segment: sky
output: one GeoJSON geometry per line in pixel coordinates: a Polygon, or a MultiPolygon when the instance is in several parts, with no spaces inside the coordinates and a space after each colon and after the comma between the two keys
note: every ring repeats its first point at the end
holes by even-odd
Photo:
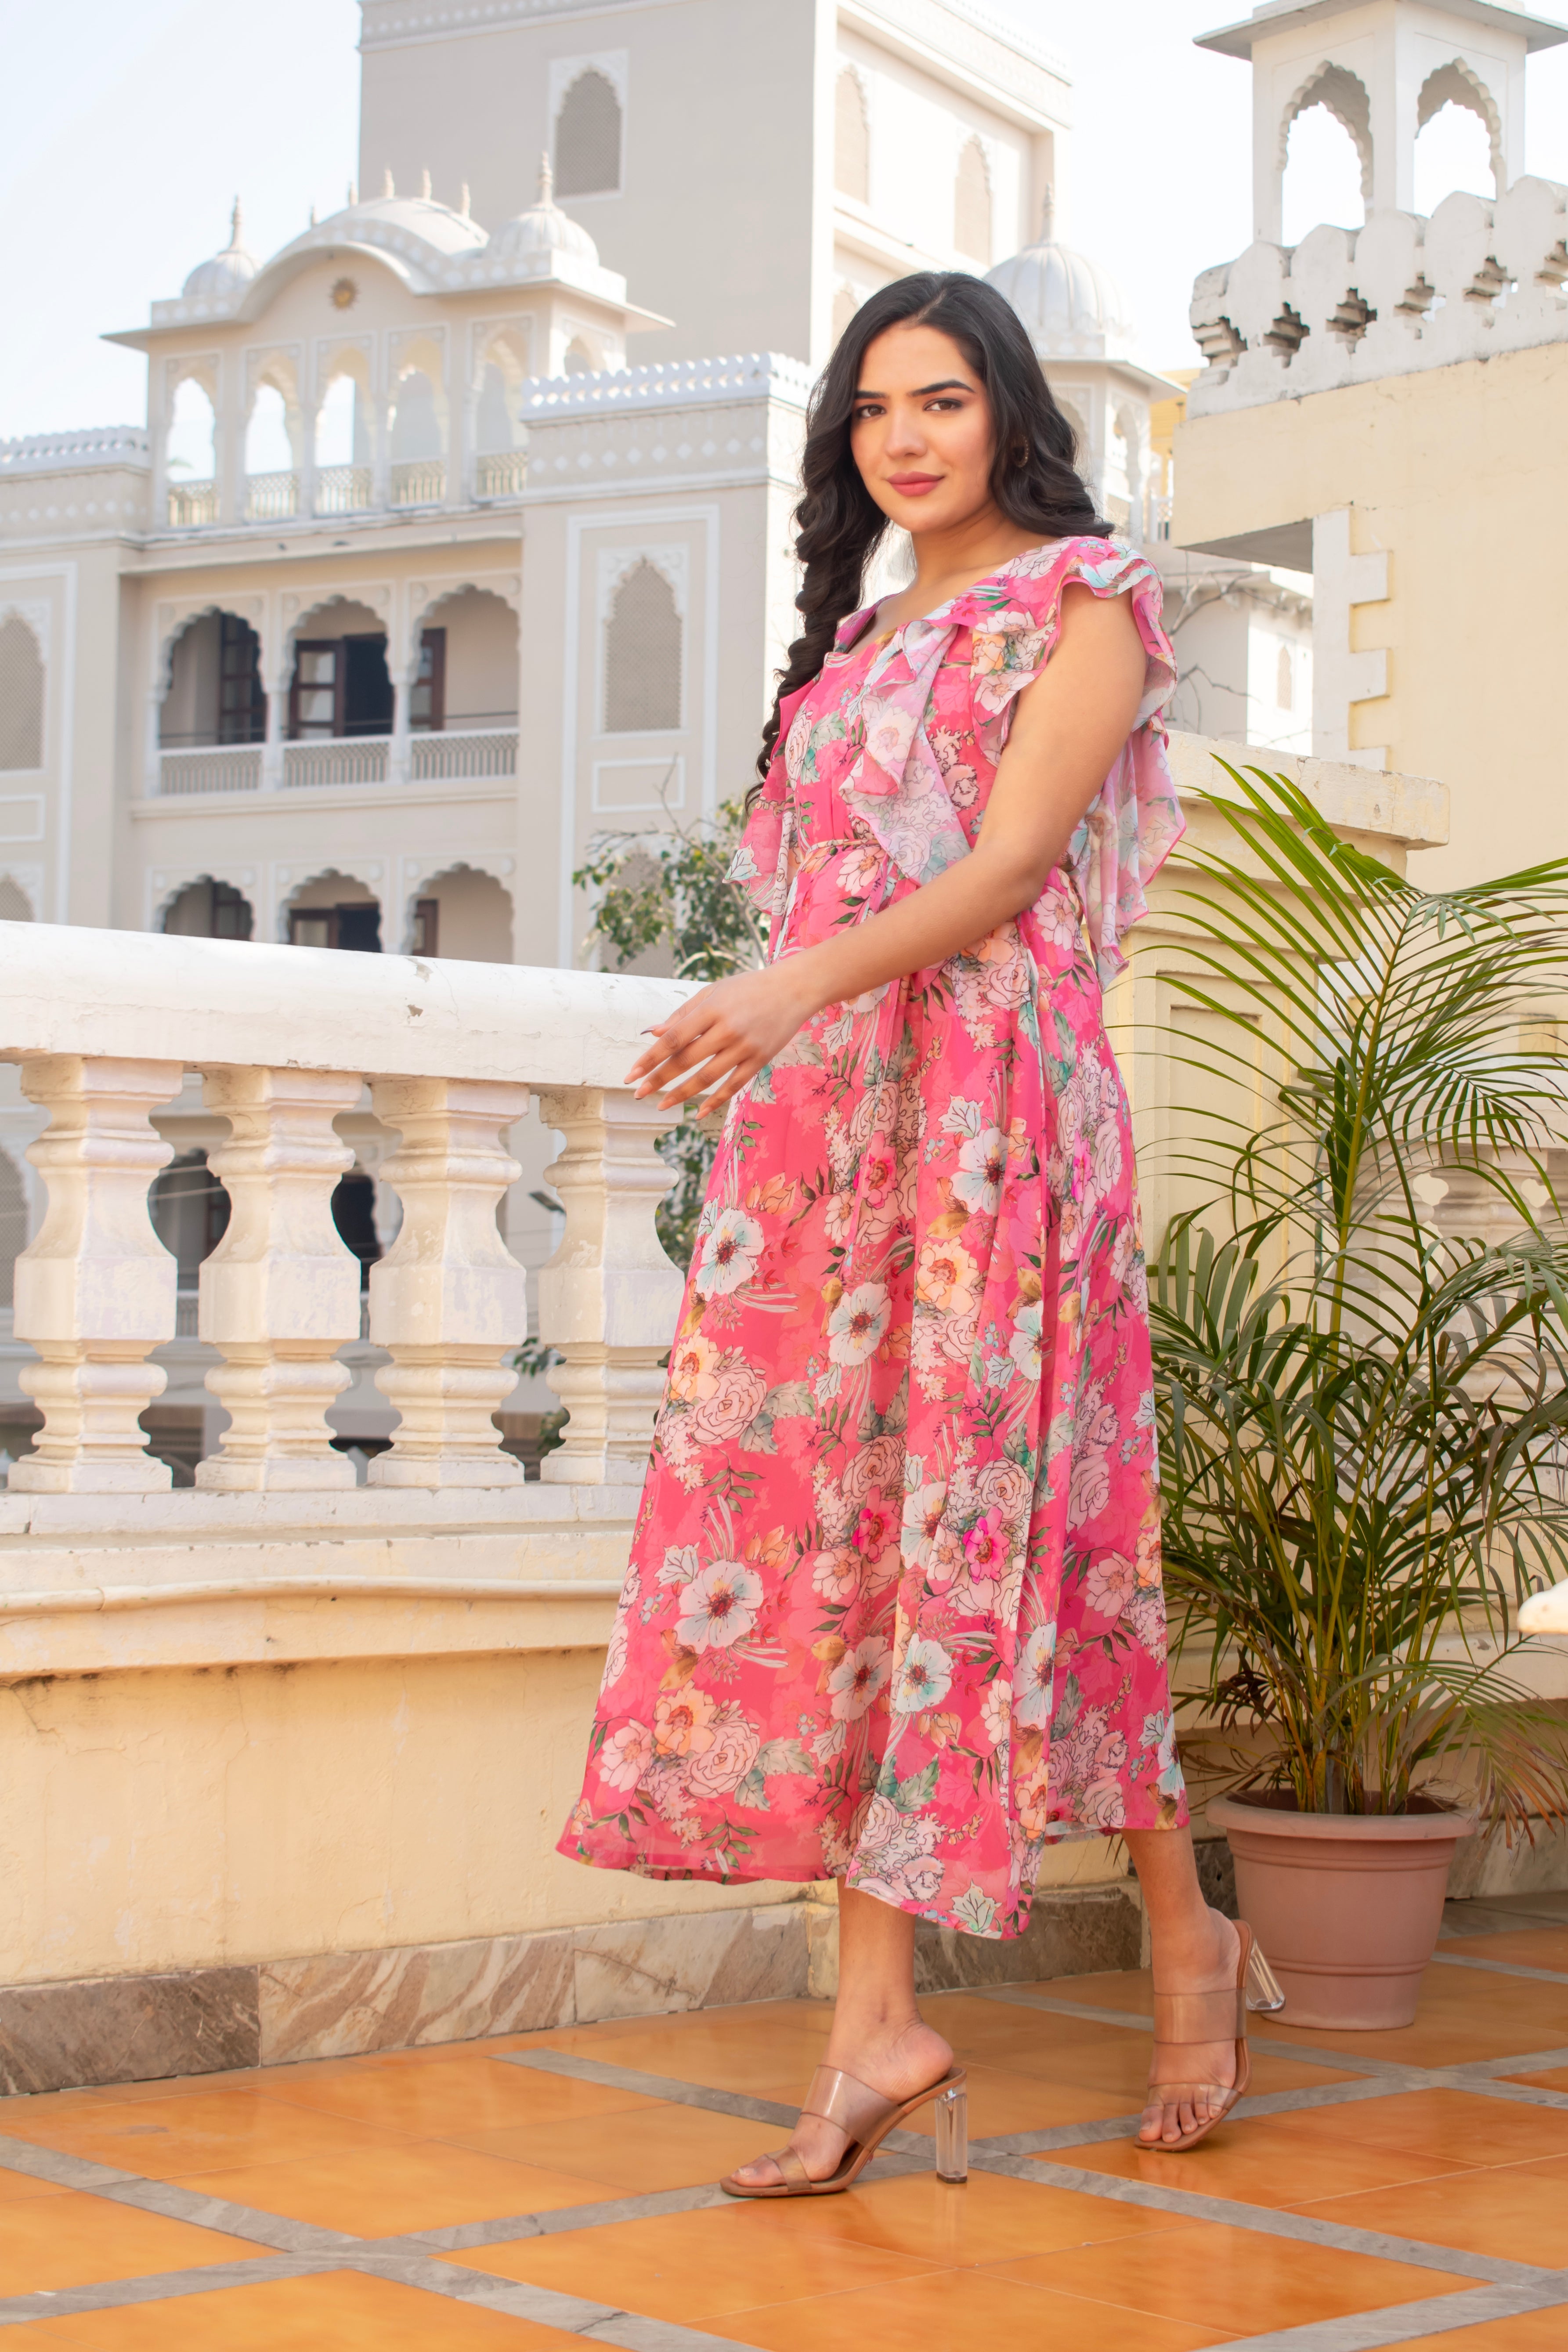
{"type": "MultiPolygon", "coordinates": [[[[226,243],[228,205],[240,194],[247,248],[263,257],[305,227],[312,203],[322,215],[339,206],[356,163],[359,10],[350,0],[75,0],[51,9],[0,0],[9,103],[0,166],[0,436],[138,420],[145,414],[144,361],[97,339],[101,331],[144,324],[151,299],[177,293],[191,267],[226,243]]],[[[1237,255],[1250,239],[1250,74],[1245,63],[1195,50],[1194,36],[1249,13],[1247,0],[986,0],[1065,56],[1076,85],[1070,209],[1058,229],[1121,283],[1146,359],[1159,368],[1198,364],[1185,314],[1198,270],[1237,255]]],[[[1359,177],[1346,136],[1319,109],[1300,119],[1286,190],[1288,242],[1321,220],[1360,223],[1359,177]]],[[[1422,134],[1416,202],[1423,210],[1454,185],[1489,191],[1480,125],[1449,109],[1422,134]]],[[[1568,182],[1568,45],[1530,62],[1528,169],[1568,182]]]]}

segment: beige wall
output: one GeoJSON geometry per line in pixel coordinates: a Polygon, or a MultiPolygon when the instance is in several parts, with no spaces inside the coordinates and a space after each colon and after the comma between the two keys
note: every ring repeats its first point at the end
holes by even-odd
{"type": "Polygon", "coordinates": [[[774,1898],[781,1890],[676,1888],[616,1873],[591,1872],[552,1852],[578,1790],[603,1654],[574,1650],[466,1657],[363,1659],[289,1666],[46,1676],[0,1690],[7,1801],[0,1828],[0,1872],[9,1891],[0,1923],[0,1981],[7,1984],[479,1937],[774,1898]]]}
{"type": "Polygon", "coordinates": [[[1351,706],[1351,746],[1384,746],[1390,771],[1438,778],[1453,788],[1450,845],[1424,855],[1419,876],[1427,887],[1502,871],[1568,851],[1568,803],[1559,772],[1560,550],[1568,520],[1568,453],[1560,430],[1568,379],[1568,349],[1555,344],[1188,421],[1177,433],[1175,540],[1197,544],[1351,508],[1352,554],[1388,552],[1388,601],[1352,607],[1350,652],[1388,651],[1387,695],[1351,706]]]}

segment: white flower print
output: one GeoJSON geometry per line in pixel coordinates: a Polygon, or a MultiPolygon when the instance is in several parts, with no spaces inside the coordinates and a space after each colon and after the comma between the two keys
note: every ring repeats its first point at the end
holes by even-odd
{"type": "Polygon", "coordinates": [[[622,1791],[635,1789],[655,1759],[654,1735],[647,1726],[634,1720],[624,1724],[605,1741],[598,1759],[598,1772],[608,1786],[622,1791]]]}
{"type": "Polygon", "coordinates": [[[982,1710],[982,1728],[992,1748],[1000,1748],[1006,1742],[1009,1734],[1012,1696],[1011,1685],[1005,1680],[998,1677],[987,1688],[982,1710]]]}
{"type": "Polygon", "coordinates": [[[963,1144],[959,1155],[959,1172],[952,1180],[953,1193],[971,1208],[994,1216],[1000,1202],[1002,1183],[1005,1174],[1007,1160],[1007,1140],[1002,1130],[993,1125],[963,1144]]]}
{"type": "Polygon", "coordinates": [[[843,1295],[830,1315],[827,1324],[829,1359],[841,1365],[855,1366],[864,1362],[877,1349],[888,1328],[891,1311],[887,1285],[869,1281],[843,1295]]]}
{"type": "Polygon", "coordinates": [[[762,1224],[742,1211],[731,1208],[722,1212],[703,1243],[695,1278],[695,1287],[701,1297],[728,1294],[741,1288],[752,1278],[765,1239],[762,1224]]]}
{"type": "Polygon", "coordinates": [[[871,1635],[848,1651],[830,1673],[827,1686],[834,1717],[843,1721],[855,1720],[863,1716],[889,1682],[890,1672],[890,1648],[886,1639],[871,1635]]]}
{"type": "Polygon", "coordinates": [[[940,1705],[951,1686],[953,1662],[941,1643],[926,1636],[910,1641],[898,1669],[891,1702],[892,1708],[902,1715],[924,1714],[940,1705]]]}
{"type": "Polygon", "coordinates": [[[1052,1670],[1056,1643],[1056,1624],[1038,1625],[1028,1634],[1018,1655],[1015,1685],[1015,1713],[1021,1725],[1045,1727],[1049,1716],[1053,1680],[1052,1670]]]}
{"type": "Polygon", "coordinates": [[[756,1571],[735,1560],[716,1560],[694,1577],[682,1592],[677,1637],[687,1649],[729,1648],[751,1632],[764,1592],[763,1580],[756,1571]]]}
{"type": "Polygon", "coordinates": [[[1015,1327],[1009,1344],[1009,1356],[1027,1381],[1039,1381],[1042,1371],[1042,1302],[1037,1300],[1020,1309],[1015,1319],[1015,1327]]]}

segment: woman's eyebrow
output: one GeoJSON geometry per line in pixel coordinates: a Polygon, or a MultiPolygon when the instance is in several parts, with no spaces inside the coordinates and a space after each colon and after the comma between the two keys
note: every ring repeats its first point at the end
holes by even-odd
{"type": "MultiPolygon", "coordinates": [[[[961,379],[949,379],[915,389],[910,396],[921,399],[944,390],[973,391],[973,386],[961,379]]],[[[889,395],[881,392],[861,388],[855,395],[857,400],[885,399],[889,395]]]]}

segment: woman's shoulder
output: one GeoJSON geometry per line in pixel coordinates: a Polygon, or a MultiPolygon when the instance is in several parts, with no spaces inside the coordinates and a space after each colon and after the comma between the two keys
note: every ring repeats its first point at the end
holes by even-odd
{"type": "Polygon", "coordinates": [[[1160,574],[1148,558],[1122,541],[1098,536],[1080,535],[1041,543],[1024,551],[955,601],[952,615],[979,634],[994,633],[999,626],[1041,625],[1056,610],[1068,585],[1079,582],[1100,597],[1131,593],[1140,601],[1152,597],[1157,612],[1161,594],[1160,574]]]}

